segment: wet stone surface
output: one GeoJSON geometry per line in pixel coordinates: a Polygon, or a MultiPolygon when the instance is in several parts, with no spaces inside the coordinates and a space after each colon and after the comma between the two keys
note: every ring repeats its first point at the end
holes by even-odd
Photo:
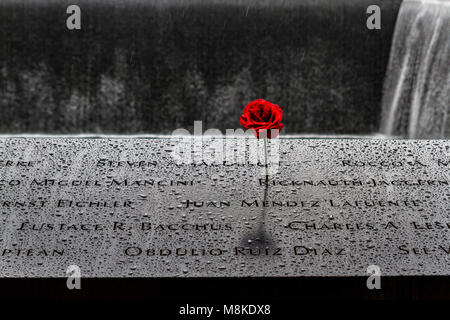
{"type": "Polygon", "coordinates": [[[366,276],[369,265],[378,265],[383,275],[450,275],[450,141],[280,139],[270,141],[269,158],[273,160],[279,147],[279,167],[272,163],[269,183],[264,180],[264,159],[261,155],[262,144],[258,145],[259,154],[250,154],[249,143],[242,139],[213,139],[192,147],[188,142],[172,139],[1,139],[0,147],[0,276],[5,277],[65,277],[69,265],[79,266],[83,277],[143,277],[366,276]],[[228,151],[225,163],[213,152],[223,147],[228,151]],[[179,159],[191,154],[193,163],[180,163],[179,159]],[[227,158],[233,153],[237,158],[227,158]]]}

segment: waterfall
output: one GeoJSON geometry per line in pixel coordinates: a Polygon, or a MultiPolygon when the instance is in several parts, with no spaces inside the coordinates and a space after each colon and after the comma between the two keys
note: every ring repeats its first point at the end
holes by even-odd
{"type": "Polygon", "coordinates": [[[381,132],[388,135],[412,138],[450,138],[450,132],[450,0],[404,0],[397,19],[384,86],[382,109],[381,132]]]}

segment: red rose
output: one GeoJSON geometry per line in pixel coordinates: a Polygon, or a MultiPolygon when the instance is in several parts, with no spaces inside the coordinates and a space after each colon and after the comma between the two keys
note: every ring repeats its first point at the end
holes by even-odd
{"type": "Polygon", "coordinates": [[[261,130],[267,130],[267,139],[275,138],[284,126],[281,122],[282,118],[282,111],[280,107],[268,101],[262,99],[258,99],[249,103],[244,109],[243,114],[240,118],[240,122],[242,126],[246,129],[253,129],[258,139],[261,130]],[[271,129],[276,129],[279,131],[272,136],[271,129]]]}

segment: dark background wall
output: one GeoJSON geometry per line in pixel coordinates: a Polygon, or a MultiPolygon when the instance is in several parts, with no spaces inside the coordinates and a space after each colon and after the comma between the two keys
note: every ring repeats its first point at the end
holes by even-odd
{"type": "Polygon", "coordinates": [[[204,128],[238,128],[240,115],[245,104],[255,98],[264,98],[280,105],[284,111],[284,121],[287,133],[375,133],[379,126],[382,86],[389,55],[391,40],[400,0],[381,0],[263,1],[137,1],[46,1],[0,1],[0,133],[40,132],[49,133],[168,133],[177,128],[191,128],[194,120],[204,120],[204,128]],[[70,31],[66,29],[67,4],[78,4],[82,11],[82,31],[70,31]],[[376,3],[382,7],[382,30],[366,29],[366,7],[376,3]]]}

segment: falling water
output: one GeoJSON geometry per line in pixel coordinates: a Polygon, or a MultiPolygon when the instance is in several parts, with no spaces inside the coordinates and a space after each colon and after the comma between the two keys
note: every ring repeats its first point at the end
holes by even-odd
{"type": "Polygon", "coordinates": [[[396,24],[387,73],[384,86],[383,107],[381,126],[381,131],[387,135],[402,136],[410,138],[450,138],[450,12],[450,0],[405,0],[402,4],[396,24]]]}

